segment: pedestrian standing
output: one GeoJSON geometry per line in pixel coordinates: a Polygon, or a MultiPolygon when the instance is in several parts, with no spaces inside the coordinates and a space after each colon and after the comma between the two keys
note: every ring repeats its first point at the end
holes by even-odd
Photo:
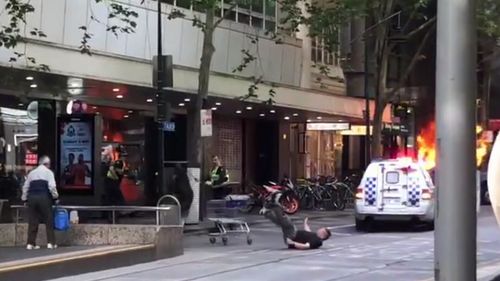
{"type": "Polygon", "coordinates": [[[193,201],[194,194],[188,177],[186,169],[179,164],[177,164],[175,168],[174,178],[173,193],[175,197],[179,200],[181,207],[181,217],[184,221],[187,216],[193,201]]]}
{"type": "Polygon", "coordinates": [[[58,195],[54,174],[50,169],[50,157],[44,156],[39,159],[39,166],[33,170],[28,174],[27,178],[22,187],[22,194],[21,198],[23,202],[27,203],[29,219],[27,247],[28,250],[37,249],[41,248],[36,243],[39,223],[41,218],[45,221],[47,237],[47,249],[53,249],[57,248],[54,230],[54,219],[52,209],[53,202],[57,203],[58,195]]]}
{"type": "Polygon", "coordinates": [[[111,164],[107,172],[105,183],[106,188],[107,200],[108,205],[112,205],[117,206],[125,204],[125,200],[121,191],[121,185],[122,179],[124,175],[124,163],[122,160],[118,160],[111,164]]]}

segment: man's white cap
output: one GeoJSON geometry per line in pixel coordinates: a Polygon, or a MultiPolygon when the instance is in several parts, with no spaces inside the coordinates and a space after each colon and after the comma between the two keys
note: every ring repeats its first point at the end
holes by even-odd
{"type": "Polygon", "coordinates": [[[39,165],[43,165],[50,164],[50,158],[47,156],[42,156],[39,161],[39,165]]]}

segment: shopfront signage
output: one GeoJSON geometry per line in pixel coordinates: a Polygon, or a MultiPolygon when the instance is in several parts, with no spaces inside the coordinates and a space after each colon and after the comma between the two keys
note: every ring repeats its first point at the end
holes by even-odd
{"type": "Polygon", "coordinates": [[[308,123],[307,126],[307,130],[310,131],[338,131],[349,130],[350,128],[350,124],[348,123],[308,123]]]}
{"type": "Polygon", "coordinates": [[[168,132],[175,132],[175,122],[164,122],[163,125],[163,131],[168,132]]]}
{"type": "Polygon", "coordinates": [[[28,150],[26,153],[25,158],[25,164],[29,166],[36,166],[38,164],[38,160],[37,155],[36,153],[32,153],[32,152],[28,150]]]}
{"type": "MultiPolygon", "coordinates": [[[[345,135],[362,136],[366,136],[366,126],[360,125],[355,125],[351,126],[350,130],[343,131],[339,132],[342,134],[340,135],[345,135]]],[[[370,134],[373,130],[373,128],[371,125],[370,128],[370,134]]]]}
{"type": "Polygon", "coordinates": [[[201,110],[201,136],[204,137],[208,137],[212,136],[212,111],[210,110],[201,110]]]}

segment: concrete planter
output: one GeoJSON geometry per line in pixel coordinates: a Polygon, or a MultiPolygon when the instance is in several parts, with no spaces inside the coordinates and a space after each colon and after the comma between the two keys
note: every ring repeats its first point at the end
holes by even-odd
{"type": "MultiPolygon", "coordinates": [[[[61,246],[86,246],[109,245],[151,244],[160,245],[176,252],[182,251],[183,226],[163,226],[159,227],[151,225],[120,225],[98,224],[78,224],[72,225],[68,231],[62,232],[56,231],[56,235],[57,243],[61,246]]],[[[0,246],[6,247],[11,246],[21,246],[26,244],[27,236],[27,224],[18,224],[11,223],[7,224],[0,224],[0,246]]],[[[44,245],[47,243],[46,236],[45,225],[40,225],[37,240],[37,245],[44,245]]]]}

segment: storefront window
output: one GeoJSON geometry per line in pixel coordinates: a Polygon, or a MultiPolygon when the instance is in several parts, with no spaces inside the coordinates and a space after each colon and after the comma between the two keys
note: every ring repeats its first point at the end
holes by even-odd
{"type": "Polygon", "coordinates": [[[125,167],[125,175],[122,180],[120,188],[126,203],[141,204],[144,200],[144,154],[145,122],[144,116],[132,110],[117,108],[92,106],[92,111],[101,115],[103,120],[102,125],[103,137],[101,151],[101,164],[102,176],[105,177],[110,164],[114,161],[119,160],[123,160],[125,167]]]}
{"type": "Polygon", "coordinates": [[[0,198],[14,200],[18,199],[20,195],[20,188],[26,174],[37,165],[37,155],[38,151],[37,142],[38,137],[37,130],[37,121],[33,116],[29,117],[24,105],[18,103],[17,107],[0,107],[0,198]]]}
{"type": "Polygon", "coordinates": [[[339,172],[342,152],[342,137],[334,131],[308,131],[306,134],[306,165],[305,170],[306,177],[311,178],[319,175],[324,176],[334,176],[339,172]]]}

